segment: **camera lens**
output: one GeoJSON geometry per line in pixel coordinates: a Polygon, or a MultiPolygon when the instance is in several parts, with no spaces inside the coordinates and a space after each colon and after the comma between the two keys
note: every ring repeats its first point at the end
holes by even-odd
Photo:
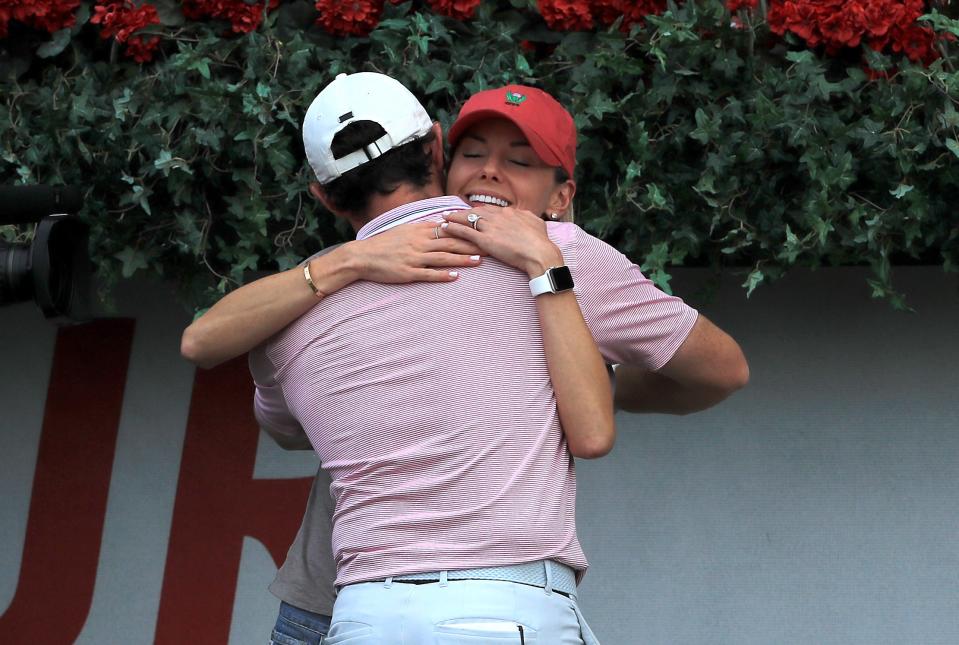
{"type": "Polygon", "coordinates": [[[46,249],[34,249],[32,265],[35,281],[35,299],[48,318],[63,316],[75,321],[86,320],[89,316],[90,263],[87,255],[88,227],[75,218],[69,217],[48,218],[40,222],[35,244],[45,242],[46,249]]]}
{"type": "Polygon", "coordinates": [[[30,269],[30,250],[29,245],[0,243],[0,305],[30,300],[33,295],[33,288],[30,269]]]}
{"type": "Polygon", "coordinates": [[[33,241],[29,244],[0,243],[0,306],[33,299],[48,318],[62,318],[76,322],[88,319],[90,314],[90,264],[87,253],[88,227],[73,217],[53,216],[42,219],[37,226],[33,241]]]}

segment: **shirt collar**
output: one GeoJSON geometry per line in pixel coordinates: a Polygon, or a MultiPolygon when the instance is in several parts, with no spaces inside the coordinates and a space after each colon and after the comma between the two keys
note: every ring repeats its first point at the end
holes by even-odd
{"type": "Polygon", "coordinates": [[[434,214],[449,211],[465,210],[471,207],[457,196],[442,196],[439,197],[416,201],[390,210],[376,217],[361,228],[356,235],[356,239],[361,240],[383,232],[396,226],[434,214]]]}

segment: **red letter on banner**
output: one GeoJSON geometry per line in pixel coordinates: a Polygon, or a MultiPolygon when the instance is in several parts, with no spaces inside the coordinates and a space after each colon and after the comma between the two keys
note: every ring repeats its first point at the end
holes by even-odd
{"type": "Polygon", "coordinates": [[[135,321],[117,318],[59,330],[57,337],[31,498],[21,567],[16,592],[8,610],[0,618],[0,643],[72,643],[83,627],[92,602],[120,413],[135,321]]]}
{"type": "MultiPolygon", "coordinates": [[[[278,564],[282,562],[300,524],[313,477],[278,480],[253,480],[259,430],[252,413],[253,384],[245,360],[237,359],[210,371],[198,370],[195,379],[178,486],[155,640],[157,644],[195,642],[200,634],[204,642],[224,643],[228,642],[244,535],[261,540],[278,564]]],[[[265,639],[272,625],[264,625],[265,639]]]]}

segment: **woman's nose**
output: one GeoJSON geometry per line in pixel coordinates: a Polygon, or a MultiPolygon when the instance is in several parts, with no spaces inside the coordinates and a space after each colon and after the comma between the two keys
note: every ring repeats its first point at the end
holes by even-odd
{"type": "Polygon", "coordinates": [[[491,156],[486,158],[481,170],[481,178],[499,181],[499,163],[491,156]]]}

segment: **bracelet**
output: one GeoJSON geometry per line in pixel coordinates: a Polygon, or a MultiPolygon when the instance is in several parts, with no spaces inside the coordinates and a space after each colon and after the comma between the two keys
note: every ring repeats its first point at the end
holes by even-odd
{"type": "Polygon", "coordinates": [[[313,293],[316,297],[321,298],[325,297],[324,293],[318,289],[313,281],[309,268],[309,262],[304,264],[303,269],[304,277],[307,284],[313,293]]]}

